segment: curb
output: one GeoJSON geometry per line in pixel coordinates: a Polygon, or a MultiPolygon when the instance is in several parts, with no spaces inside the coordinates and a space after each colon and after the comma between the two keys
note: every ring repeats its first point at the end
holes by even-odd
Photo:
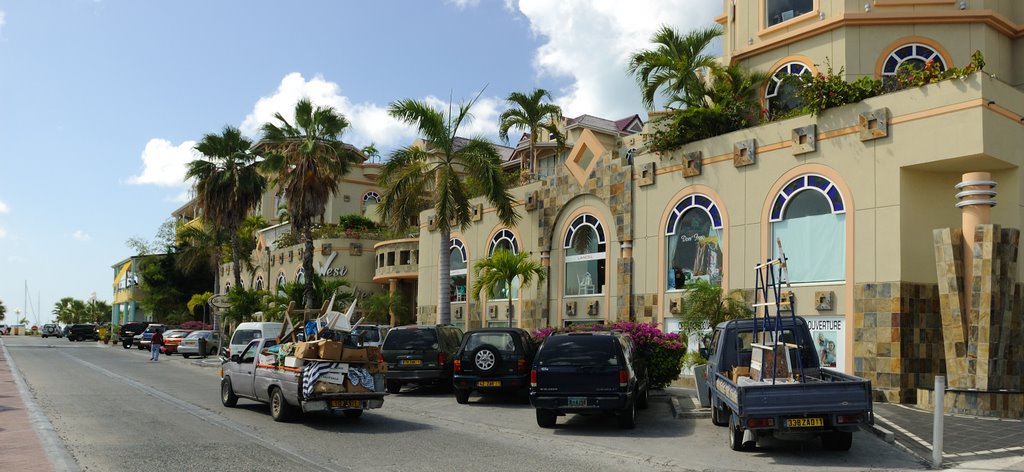
{"type": "Polygon", "coordinates": [[[871,433],[877,436],[886,442],[890,444],[895,444],[895,437],[894,433],[885,428],[881,427],[876,424],[862,426],[862,429],[871,433]]]}
{"type": "Polygon", "coordinates": [[[695,419],[711,417],[711,411],[707,408],[700,408],[695,402],[693,398],[689,398],[685,400],[681,400],[680,397],[672,396],[670,399],[670,404],[674,418],[678,419],[683,418],[691,418],[695,419]]]}

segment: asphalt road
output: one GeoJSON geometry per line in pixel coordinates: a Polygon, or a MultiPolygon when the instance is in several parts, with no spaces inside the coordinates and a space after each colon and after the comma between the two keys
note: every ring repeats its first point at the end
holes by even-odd
{"type": "Polygon", "coordinates": [[[557,427],[547,431],[536,426],[533,409],[510,398],[472,396],[470,405],[458,405],[451,394],[435,388],[413,388],[387,397],[383,409],[373,410],[354,420],[327,416],[308,416],[291,423],[273,423],[264,405],[242,400],[235,409],[220,405],[218,370],[175,356],[148,363],[148,352],[67,340],[5,337],[4,342],[38,404],[79,466],[86,471],[219,471],[364,470],[386,471],[423,470],[495,471],[552,470],[564,471],[697,470],[763,471],[768,470],[921,470],[925,468],[910,455],[866,432],[856,433],[853,449],[843,454],[823,450],[819,442],[762,442],[755,452],[737,453],[728,448],[725,429],[713,426],[708,419],[675,419],[665,396],[653,396],[650,409],[641,412],[637,429],[629,431],[616,428],[613,418],[598,416],[559,417],[557,427]]]}

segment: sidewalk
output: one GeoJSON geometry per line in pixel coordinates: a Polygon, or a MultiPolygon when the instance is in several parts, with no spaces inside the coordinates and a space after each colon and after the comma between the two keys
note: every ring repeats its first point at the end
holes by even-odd
{"type": "Polygon", "coordinates": [[[46,450],[33,422],[32,416],[23,399],[21,391],[28,388],[19,388],[19,383],[24,385],[20,378],[16,379],[9,360],[6,347],[0,338],[0,450],[4,451],[0,463],[4,470],[19,471],[53,471],[54,469],[49,460],[46,450]]]}

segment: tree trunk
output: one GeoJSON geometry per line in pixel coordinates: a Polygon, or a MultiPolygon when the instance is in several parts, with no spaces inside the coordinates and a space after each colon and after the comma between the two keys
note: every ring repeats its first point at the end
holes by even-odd
{"type": "Polygon", "coordinates": [[[529,152],[531,161],[530,162],[530,173],[535,175],[536,171],[536,161],[535,148],[534,144],[535,142],[535,138],[534,134],[531,134],[529,145],[529,152]]]}
{"type": "Polygon", "coordinates": [[[308,224],[303,227],[302,232],[304,239],[303,268],[304,280],[303,300],[305,309],[315,309],[314,305],[313,266],[313,250],[314,248],[312,234],[312,225],[308,224]]]}
{"type": "Polygon", "coordinates": [[[515,327],[514,320],[514,308],[512,290],[513,279],[509,279],[507,282],[508,290],[508,303],[509,325],[510,328],[515,327]]]}
{"type": "Polygon", "coordinates": [[[242,287],[242,284],[240,268],[239,241],[237,228],[228,228],[231,232],[230,241],[232,261],[232,268],[235,286],[238,287],[242,287]]]}
{"type": "Polygon", "coordinates": [[[438,278],[439,282],[438,319],[439,324],[451,324],[451,302],[450,297],[451,283],[450,270],[451,230],[442,232],[440,240],[439,269],[438,278]]]}

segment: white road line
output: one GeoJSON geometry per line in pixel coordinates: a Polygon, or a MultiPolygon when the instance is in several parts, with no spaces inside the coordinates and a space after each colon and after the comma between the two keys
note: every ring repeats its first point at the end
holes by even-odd
{"type": "MultiPolygon", "coordinates": [[[[281,446],[271,437],[264,436],[250,430],[244,426],[228,419],[221,415],[158,390],[149,386],[63,352],[60,353],[64,356],[136,389],[146,394],[176,406],[187,413],[252,439],[255,443],[288,456],[295,461],[305,465],[308,470],[331,471],[338,469],[324,467],[321,463],[308,459],[295,450],[281,446]]],[[[345,470],[354,470],[346,466],[345,470]]]]}
{"type": "MultiPolygon", "coordinates": [[[[943,452],[943,458],[957,458],[1004,453],[1009,452],[1024,451],[1024,446],[1011,447],[988,450],[973,451],[958,453],[949,453],[943,452]]],[[[912,433],[879,415],[876,413],[874,417],[887,425],[903,434],[927,449],[931,450],[932,446],[929,442],[925,441],[912,433]]],[[[920,411],[922,410],[911,409],[915,411],[920,411]]]]}

